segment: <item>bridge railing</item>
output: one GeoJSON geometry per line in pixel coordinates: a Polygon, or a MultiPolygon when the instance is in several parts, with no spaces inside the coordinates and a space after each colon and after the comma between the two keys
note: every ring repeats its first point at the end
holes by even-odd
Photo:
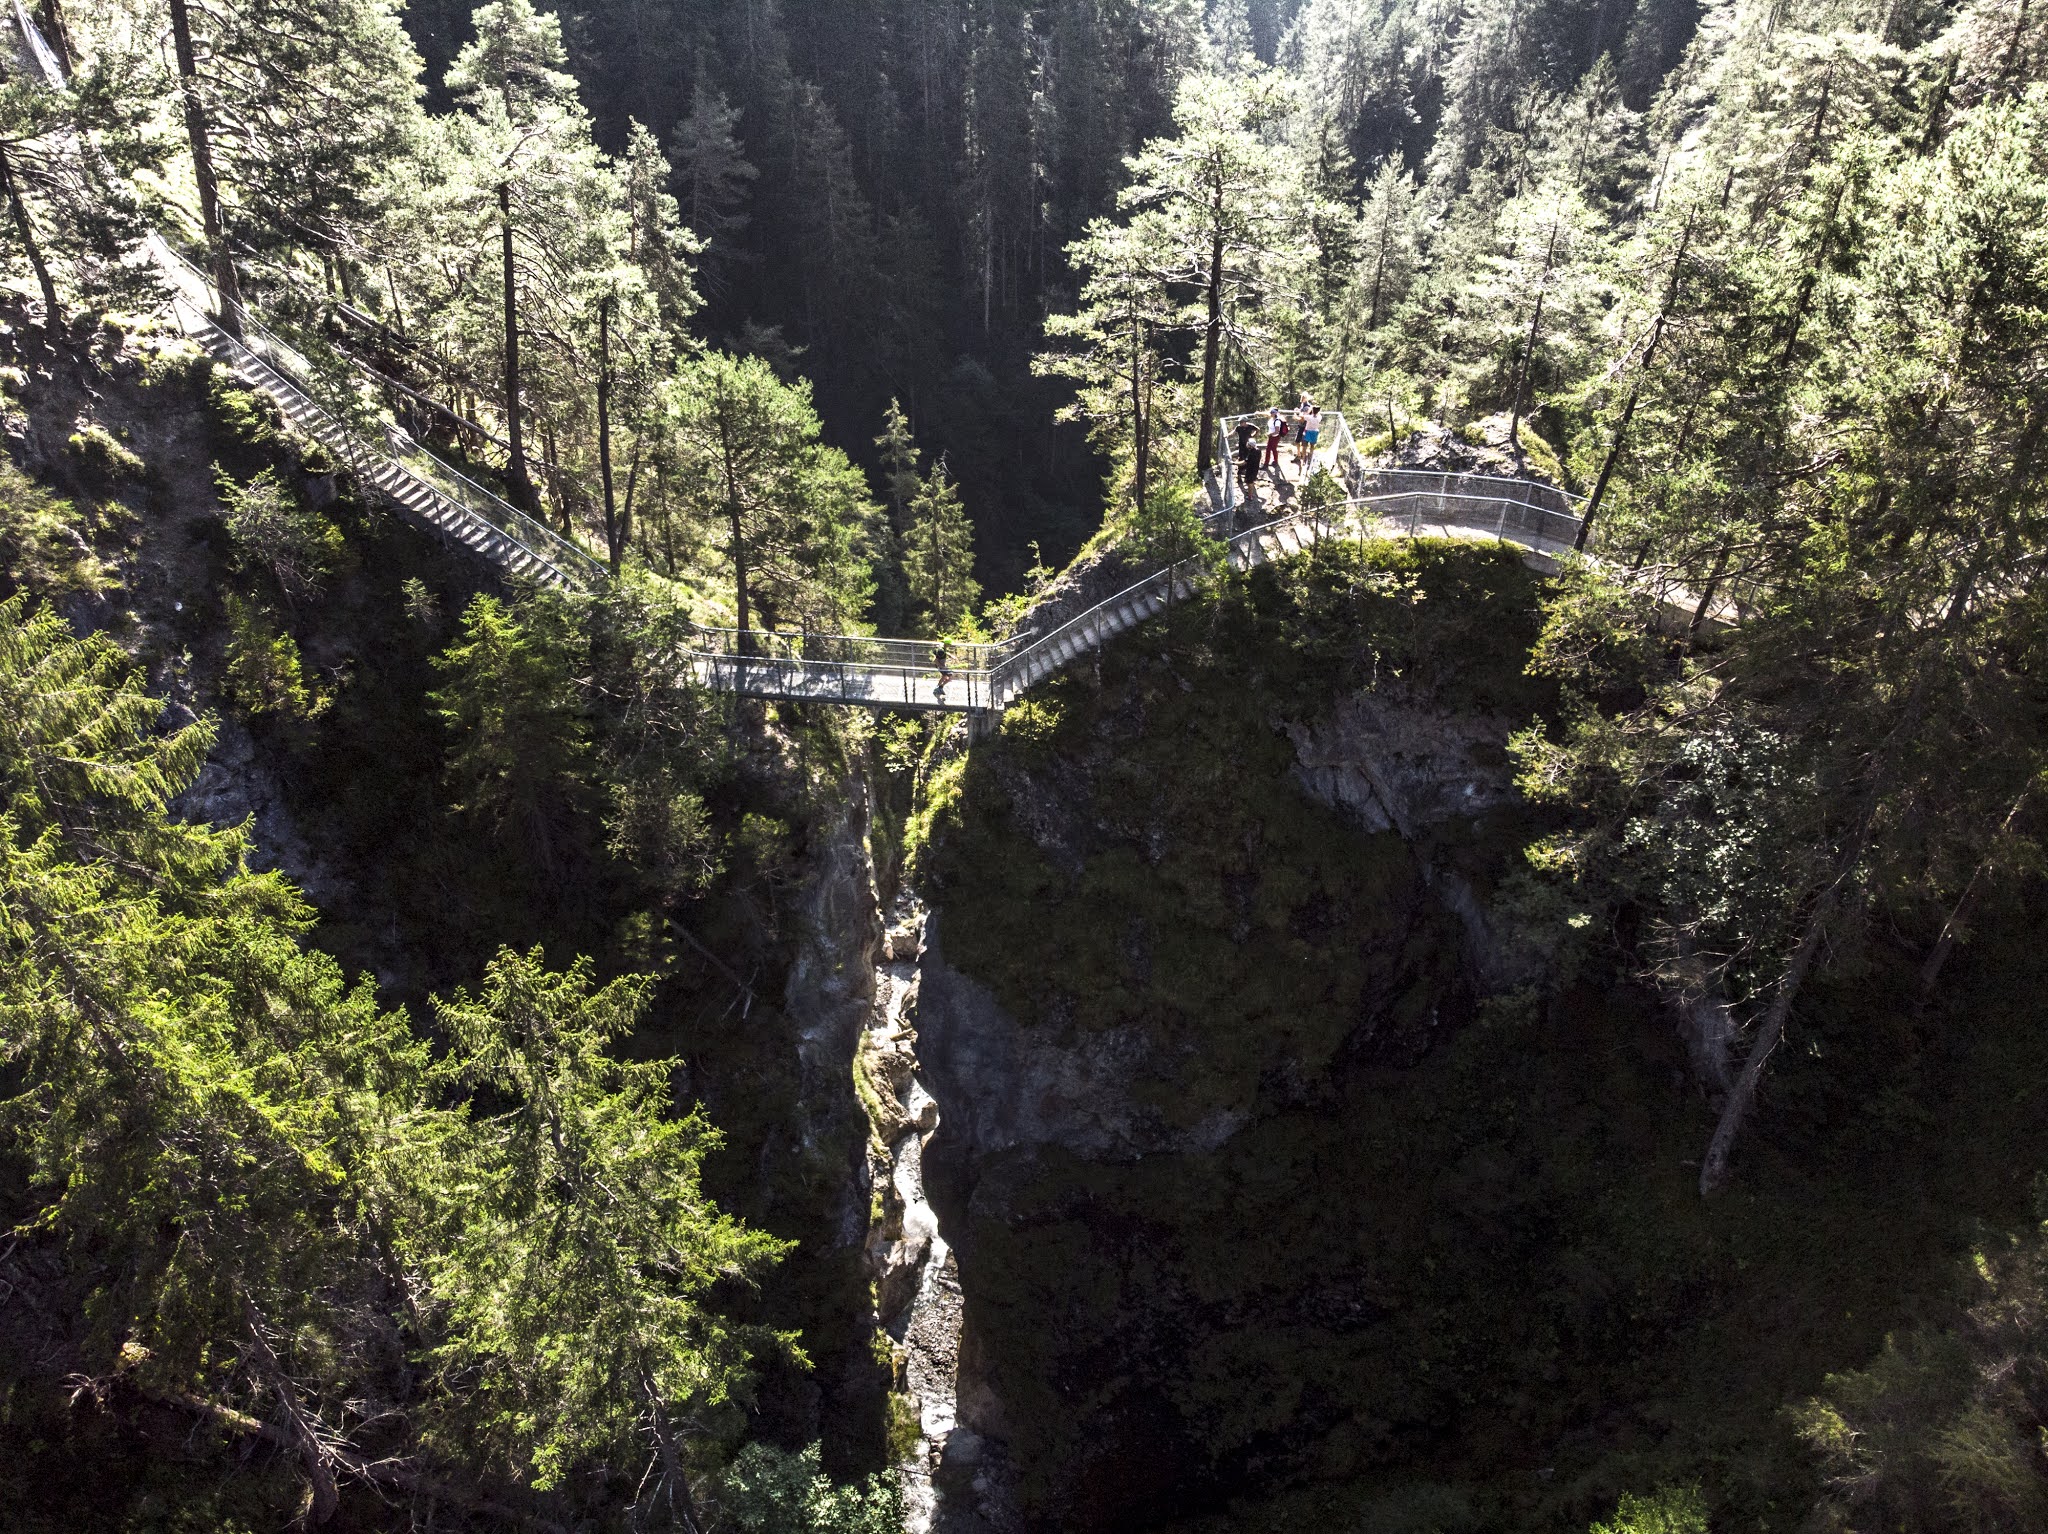
{"type": "Polygon", "coordinates": [[[330,445],[343,452],[359,475],[370,473],[385,460],[463,514],[485,523],[576,585],[591,586],[607,578],[607,566],[579,546],[429,452],[400,429],[379,420],[383,440],[377,443],[368,433],[369,405],[359,395],[344,401],[298,349],[269,330],[242,305],[233,305],[241,337],[238,341],[213,321],[222,304],[214,285],[158,233],[147,241],[153,258],[171,283],[175,302],[192,321],[207,326],[216,344],[228,347],[242,364],[261,371],[268,392],[297,399],[340,435],[330,445]],[[351,414],[366,417],[362,422],[348,421],[351,414]]]}
{"type": "Polygon", "coordinates": [[[754,656],[698,648],[693,644],[684,645],[677,658],[705,687],[743,695],[871,707],[981,712],[1000,707],[993,692],[990,671],[950,668],[943,674],[928,660],[922,665],[895,665],[853,660],[840,661],[754,656]]]}
{"type": "Polygon", "coordinates": [[[705,653],[790,661],[863,665],[934,672],[942,665],[955,674],[988,671],[1006,652],[1006,645],[1000,644],[878,637],[804,631],[748,629],[744,636],[734,628],[700,627],[696,631],[698,648],[705,653]]]}

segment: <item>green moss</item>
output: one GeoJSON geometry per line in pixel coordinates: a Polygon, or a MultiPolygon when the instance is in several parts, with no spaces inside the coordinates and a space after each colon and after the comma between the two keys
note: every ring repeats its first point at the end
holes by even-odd
{"type": "MultiPolygon", "coordinates": [[[[1317,717],[1340,691],[1380,679],[1450,707],[1542,716],[1551,700],[1522,670],[1535,634],[1533,581],[1510,557],[1472,548],[1393,544],[1268,567],[1109,646],[1100,661],[1035,691],[1033,718],[974,748],[932,820],[925,886],[943,915],[948,959],[987,985],[1026,1026],[1064,1035],[1117,1026],[1144,1034],[1131,1092],[1171,1126],[1229,1108],[1246,1123],[1215,1151],[1092,1162],[1055,1147],[1010,1149],[981,1162],[956,1242],[983,1363],[1002,1400],[1026,1500],[1040,1521],[1226,1533],[1283,1528],[1584,1532],[1595,1520],[1693,1513],[1655,1488],[1698,1486],[1713,1528],[1795,1531],[1813,1506],[1813,1468],[1782,1410],[1872,1354],[1923,1294],[1940,1291],[1973,1219],[2025,1219],[2031,1172],[2048,1158],[2048,1047],[2029,1001],[2044,983],[2038,912],[2012,914],[1943,1019],[1899,1016],[1912,971],[1904,958],[1815,991],[1774,1084],[1733,1194],[1702,1204],[1695,1165],[1711,1126],[1665,1012],[1598,968],[1577,991],[1505,998],[1438,1030],[1458,992],[1457,940],[1398,839],[1362,835],[1293,792],[1284,721],[1317,717]]],[[[1528,830],[1509,821],[1446,837],[1432,857],[1483,887],[1511,864],[1528,830]]]]}
{"type": "Polygon", "coordinates": [[[917,1452],[922,1436],[918,1407],[914,1397],[892,1391],[888,1397],[888,1452],[890,1464],[900,1464],[911,1459],[917,1452]]]}
{"type": "Polygon", "coordinates": [[[957,816],[967,768],[967,757],[957,756],[938,763],[928,776],[920,800],[905,822],[902,841],[903,868],[913,874],[921,868],[923,856],[933,839],[935,831],[957,816]]]}
{"type": "Polygon", "coordinates": [[[229,456],[262,453],[278,442],[283,434],[282,418],[270,402],[240,384],[232,373],[215,367],[207,376],[207,396],[212,425],[218,446],[229,456]]]}
{"type": "Polygon", "coordinates": [[[67,442],[69,454],[79,473],[96,488],[108,490],[143,478],[146,471],[143,460],[96,423],[91,423],[73,433],[67,442]]]}

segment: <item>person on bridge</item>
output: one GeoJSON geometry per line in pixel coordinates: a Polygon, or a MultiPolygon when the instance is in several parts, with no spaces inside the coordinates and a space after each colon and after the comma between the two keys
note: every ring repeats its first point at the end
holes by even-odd
{"type": "Polygon", "coordinates": [[[1312,465],[1319,436],[1322,413],[1313,400],[1305,396],[1304,406],[1299,434],[1298,463],[1312,465]]]}
{"type": "Polygon", "coordinates": [[[933,659],[938,673],[935,691],[938,702],[944,703],[946,689],[952,678],[948,646],[942,642],[934,646],[933,659]]]}
{"type": "Polygon", "coordinates": [[[1267,424],[1266,444],[1263,465],[1274,470],[1277,476],[1280,470],[1280,444],[1285,435],[1286,423],[1277,406],[1269,409],[1267,424]]]}
{"type": "Polygon", "coordinates": [[[1257,442],[1257,422],[1249,416],[1240,420],[1236,429],[1238,466],[1241,488],[1247,495],[1255,488],[1260,465],[1260,454],[1257,442]]]}

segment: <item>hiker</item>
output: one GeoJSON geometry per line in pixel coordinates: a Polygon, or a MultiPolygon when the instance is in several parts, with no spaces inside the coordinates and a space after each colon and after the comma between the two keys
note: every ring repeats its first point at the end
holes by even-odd
{"type": "Polygon", "coordinates": [[[1270,408],[1268,415],[1266,443],[1262,467],[1272,468],[1278,477],[1280,470],[1280,444],[1285,435],[1286,423],[1277,406],[1270,408]]]}
{"type": "Polygon", "coordinates": [[[1255,489],[1260,465],[1256,421],[1250,416],[1240,419],[1236,429],[1237,448],[1236,452],[1241,490],[1248,495],[1255,489]]]}
{"type": "Polygon", "coordinates": [[[1300,433],[1300,460],[1312,465],[1319,436],[1322,414],[1311,398],[1307,403],[1300,433]]]}
{"type": "Polygon", "coordinates": [[[945,692],[952,676],[950,665],[948,646],[942,642],[934,646],[933,658],[938,674],[935,692],[938,701],[944,702],[945,692]]]}
{"type": "Polygon", "coordinates": [[[1308,395],[1302,394],[1300,403],[1295,410],[1293,419],[1295,447],[1293,458],[1296,466],[1300,467],[1305,461],[1305,451],[1311,404],[1308,395]]]}

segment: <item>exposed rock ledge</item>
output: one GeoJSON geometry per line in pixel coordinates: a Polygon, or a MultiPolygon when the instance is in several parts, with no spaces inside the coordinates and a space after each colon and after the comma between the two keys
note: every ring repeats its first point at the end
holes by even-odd
{"type": "Polygon", "coordinates": [[[1290,723],[1285,726],[1298,757],[1291,779],[1312,798],[1349,814],[1368,832],[1395,831],[1410,843],[1436,896],[1462,923],[1466,963],[1484,989],[1501,989],[1530,979],[1535,957],[1508,941],[1472,883],[1433,852],[1428,832],[1449,822],[1476,817],[1520,802],[1507,749],[1511,726],[1503,717],[1449,713],[1408,703],[1384,687],[1340,698],[1326,716],[1312,724],[1290,723]]]}

